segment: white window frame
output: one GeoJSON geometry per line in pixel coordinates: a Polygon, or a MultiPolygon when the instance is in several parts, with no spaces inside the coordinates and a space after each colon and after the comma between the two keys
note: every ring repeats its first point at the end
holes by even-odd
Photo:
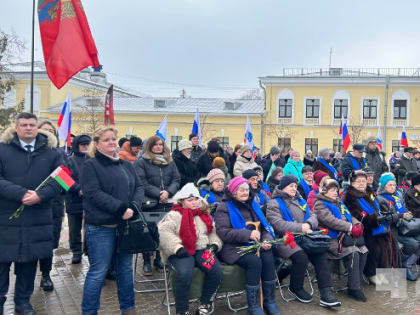
{"type": "Polygon", "coordinates": [[[335,91],[334,95],[333,93],[331,108],[331,125],[337,125],[341,124],[339,123],[334,124],[334,120],[340,120],[341,122],[341,117],[339,118],[334,118],[334,112],[335,114],[334,108],[334,104],[336,99],[347,99],[348,101],[348,107],[347,118],[346,120],[348,124],[350,122],[351,112],[351,101],[350,94],[347,90],[341,89],[336,91],[335,91]]]}
{"type": "Polygon", "coordinates": [[[391,102],[391,125],[394,126],[394,100],[407,100],[407,104],[406,113],[407,111],[406,120],[406,126],[409,126],[410,120],[410,93],[407,91],[403,89],[399,89],[392,94],[391,102]]]}
{"type": "Polygon", "coordinates": [[[322,97],[320,96],[306,96],[308,97],[304,97],[304,101],[303,105],[304,105],[303,117],[303,121],[304,125],[315,125],[306,122],[307,119],[316,119],[314,118],[306,118],[306,101],[309,99],[319,99],[319,113],[318,124],[316,125],[321,125],[322,115],[322,97]]]}
{"type": "Polygon", "coordinates": [[[279,124],[279,120],[282,119],[290,119],[291,121],[290,125],[291,124],[295,123],[294,122],[295,97],[293,92],[289,89],[288,88],[284,88],[278,92],[276,100],[276,120],[277,124],[279,124]],[[279,100],[282,99],[292,99],[292,114],[291,118],[280,118],[279,115],[279,100]]]}
{"type": "Polygon", "coordinates": [[[360,109],[360,123],[363,127],[364,114],[364,110],[363,108],[364,104],[364,100],[373,99],[371,100],[376,99],[377,101],[377,111],[376,115],[375,126],[379,125],[380,107],[380,97],[376,96],[372,97],[365,96],[361,98],[360,109]]]}

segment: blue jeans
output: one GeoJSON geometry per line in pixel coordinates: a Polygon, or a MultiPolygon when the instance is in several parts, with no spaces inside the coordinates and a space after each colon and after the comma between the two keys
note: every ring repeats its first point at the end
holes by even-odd
{"type": "Polygon", "coordinates": [[[101,290],[108,270],[111,264],[113,258],[116,272],[116,277],[120,307],[121,312],[126,312],[135,309],[134,284],[132,262],[132,254],[115,253],[116,241],[116,229],[86,224],[85,230],[86,232],[86,238],[90,267],[86,276],[83,293],[82,310],[82,315],[95,315],[100,307],[100,300],[101,290]]]}

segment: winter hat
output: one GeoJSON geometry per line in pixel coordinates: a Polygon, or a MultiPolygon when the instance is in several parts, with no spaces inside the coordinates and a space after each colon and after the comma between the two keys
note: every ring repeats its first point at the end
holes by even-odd
{"type": "Polygon", "coordinates": [[[278,187],[281,190],[289,185],[293,183],[297,184],[298,182],[296,176],[292,175],[286,175],[282,177],[279,182],[278,187]]]}
{"type": "Polygon", "coordinates": [[[179,200],[186,199],[191,197],[195,197],[199,198],[200,196],[200,194],[198,190],[194,184],[192,183],[187,183],[187,184],[183,186],[181,190],[176,193],[173,198],[173,199],[177,201],[179,200]]]}
{"type": "Polygon", "coordinates": [[[412,186],[419,185],[420,183],[420,174],[416,174],[413,178],[412,176],[411,182],[412,180],[412,186]]]}
{"type": "Polygon", "coordinates": [[[245,170],[242,174],[242,178],[243,177],[246,179],[250,179],[250,178],[255,176],[259,177],[258,176],[257,172],[253,169],[247,169],[249,170],[245,170]]]}
{"type": "Polygon", "coordinates": [[[319,187],[321,180],[325,177],[329,175],[325,172],[320,170],[318,170],[313,173],[313,177],[315,182],[319,187]]]}
{"type": "Polygon", "coordinates": [[[90,144],[90,143],[92,140],[90,136],[86,135],[80,135],[78,139],[78,143],[81,144],[90,144]]]}
{"type": "Polygon", "coordinates": [[[404,153],[408,153],[406,152],[410,153],[413,153],[415,149],[412,147],[407,147],[405,148],[404,149],[404,153]]]}
{"type": "Polygon", "coordinates": [[[141,138],[136,137],[132,136],[129,141],[130,141],[130,147],[135,147],[142,146],[143,142],[142,142],[141,138]]]}
{"type": "Polygon", "coordinates": [[[122,138],[120,138],[118,142],[119,147],[122,147],[125,142],[129,141],[130,140],[124,137],[122,138]]]}
{"type": "Polygon", "coordinates": [[[328,158],[330,150],[327,148],[323,148],[319,151],[319,155],[320,157],[324,157],[327,156],[328,158]]]}
{"type": "Polygon", "coordinates": [[[339,185],[336,180],[332,179],[326,179],[326,180],[322,182],[320,189],[321,193],[325,193],[332,188],[335,187],[339,190],[339,185]]]}
{"type": "Polygon", "coordinates": [[[218,168],[214,168],[207,174],[207,178],[212,184],[215,180],[220,179],[221,179],[225,180],[225,176],[223,172],[223,171],[218,168]]]}
{"type": "Polygon", "coordinates": [[[241,148],[240,154],[242,155],[243,154],[248,151],[252,151],[252,148],[248,145],[243,145],[241,148]]]}
{"type": "Polygon", "coordinates": [[[258,165],[252,169],[256,171],[256,172],[260,171],[263,172],[263,168],[259,165],[258,165]]]}
{"type": "Polygon", "coordinates": [[[218,142],[213,140],[208,142],[207,147],[208,152],[212,153],[216,153],[219,152],[220,148],[220,146],[218,142]]]}
{"type": "Polygon", "coordinates": [[[234,177],[229,183],[228,187],[228,191],[233,195],[237,192],[238,189],[242,184],[247,183],[247,179],[246,179],[242,177],[234,177]]]}
{"type": "Polygon", "coordinates": [[[367,174],[362,170],[354,170],[356,171],[352,171],[349,176],[350,183],[353,183],[358,177],[362,176],[366,178],[367,180],[367,174]]]}
{"type": "Polygon", "coordinates": [[[192,148],[192,144],[191,141],[185,139],[178,141],[178,150],[181,151],[186,149],[190,149],[192,148]]]}
{"type": "Polygon", "coordinates": [[[380,184],[380,185],[383,189],[389,181],[395,181],[395,177],[392,175],[388,173],[383,173],[385,174],[382,174],[379,180],[380,184]]]}
{"type": "Polygon", "coordinates": [[[361,144],[357,144],[357,143],[353,145],[353,150],[356,151],[361,152],[365,152],[365,145],[361,144]]]}
{"type": "Polygon", "coordinates": [[[282,153],[281,152],[280,148],[276,146],[272,146],[274,147],[271,147],[270,151],[270,155],[274,155],[282,153]]]}
{"type": "Polygon", "coordinates": [[[225,160],[221,157],[218,157],[214,158],[214,159],[212,163],[213,168],[219,168],[225,166],[226,164],[225,160]]]}
{"type": "Polygon", "coordinates": [[[367,142],[368,144],[372,142],[377,142],[376,137],[372,136],[371,136],[367,138],[367,142]]]}

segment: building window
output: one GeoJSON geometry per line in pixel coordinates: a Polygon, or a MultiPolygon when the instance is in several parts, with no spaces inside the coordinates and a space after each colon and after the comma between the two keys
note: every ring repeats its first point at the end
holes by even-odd
{"type": "Polygon", "coordinates": [[[173,151],[178,148],[178,143],[181,139],[182,141],[182,136],[171,136],[171,151],[173,151]]]}
{"type": "Polygon", "coordinates": [[[305,138],[305,151],[304,149],[305,154],[308,150],[311,150],[315,156],[318,152],[318,139],[316,138],[305,138]]]}
{"type": "Polygon", "coordinates": [[[292,116],[292,108],[293,100],[291,99],[279,99],[279,118],[291,118],[292,116]]]}
{"type": "Polygon", "coordinates": [[[286,150],[287,152],[291,147],[291,138],[278,138],[278,146],[282,149],[286,150]]]}
{"type": "Polygon", "coordinates": [[[405,120],[407,117],[407,100],[394,100],[394,119],[400,119],[405,120]]]}
{"type": "Polygon", "coordinates": [[[219,137],[220,143],[222,147],[225,145],[229,145],[229,137],[219,137]]]}
{"type": "Polygon", "coordinates": [[[341,152],[342,154],[343,150],[343,140],[341,139],[333,139],[333,148],[334,152],[341,152]]]}
{"type": "Polygon", "coordinates": [[[347,118],[348,108],[348,99],[335,99],[334,102],[334,117],[335,119],[339,119],[342,117],[347,118]]]}
{"type": "Polygon", "coordinates": [[[364,99],[363,102],[363,118],[366,119],[376,119],[377,117],[377,110],[378,100],[376,99],[364,99]]]}
{"type": "Polygon", "coordinates": [[[400,151],[402,148],[400,144],[400,140],[392,140],[392,152],[400,151]]]}
{"type": "Polygon", "coordinates": [[[320,99],[306,99],[306,118],[319,118],[320,99]]]}

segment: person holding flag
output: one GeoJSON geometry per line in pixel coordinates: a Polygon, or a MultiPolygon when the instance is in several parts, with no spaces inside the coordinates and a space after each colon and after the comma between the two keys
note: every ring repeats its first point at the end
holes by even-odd
{"type": "Polygon", "coordinates": [[[16,126],[8,129],[2,134],[0,146],[0,314],[4,313],[3,308],[8,290],[10,266],[14,262],[14,272],[17,278],[14,296],[15,312],[22,314],[31,315],[36,313],[29,301],[33,293],[38,260],[51,257],[53,250],[53,221],[52,210],[50,201],[61,192],[60,184],[54,180],[49,181],[36,190],[62,163],[62,155],[56,150],[57,142],[54,136],[49,137],[38,132],[37,117],[30,113],[20,113],[16,119],[16,126]],[[14,216],[18,209],[22,209],[17,217],[14,216]]]}
{"type": "Polygon", "coordinates": [[[389,170],[388,166],[384,157],[381,153],[379,148],[379,144],[376,137],[372,136],[367,139],[366,152],[365,157],[367,166],[374,172],[374,179],[377,185],[380,177],[384,172],[388,172],[389,170]]]}

